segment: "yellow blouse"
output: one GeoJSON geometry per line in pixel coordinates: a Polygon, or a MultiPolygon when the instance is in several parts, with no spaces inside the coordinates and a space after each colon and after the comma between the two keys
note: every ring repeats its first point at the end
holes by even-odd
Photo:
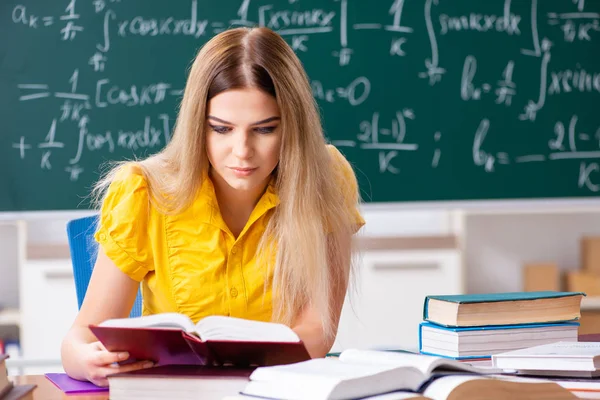
{"type": "MultiPolygon", "coordinates": [[[[266,276],[263,269],[257,267],[255,257],[258,244],[279,200],[275,188],[270,184],[252,212],[248,221],[240,235],[236,239],[231,233],[221,216],[211,179],[206,179],[192,205],[178,215],[166,215],[157,211],[149,201],[147,183],[141,172],[133,169],[117,176],[109,188],[101,210],[99,227],[95,237],[114,264],[134,280],[142,282],[143,315],[167,312],[178,312],[186,315],[196,322],[207,315],[225,315],[248,319],[270,321],[272,314],[271,276],[266,276]]],[[[346,177],[351,177],[352,171],[349,163],[334,146],[328,146],[331,155],[341,167],[346,177]]],[[[357,187],[354,183],[348,190],[348,205],[353,206],[356,202],[357,187]]],[[[356,209],[356,229],[365,223],[356,209]]],[[[345,186],[349,182],[338,182],[345,186]]]]}

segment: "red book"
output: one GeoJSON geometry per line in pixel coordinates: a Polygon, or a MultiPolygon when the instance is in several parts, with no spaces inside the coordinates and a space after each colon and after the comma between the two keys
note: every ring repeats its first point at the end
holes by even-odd
{"type": "Polygon", "coordinates": [[[209,316],[195,324],[185,315],[173,313],[166,313],[134,318],[108,320],[98,325],[91,325],[90,329],[109,351],[127,351],[130,355],[130,362],[137,360],[150,360],[159,365],[215,365],[262,366],[294,363],[311,359],[303,343],[293,330],[282,324],[247,320],[221,316],[209,316]]]}

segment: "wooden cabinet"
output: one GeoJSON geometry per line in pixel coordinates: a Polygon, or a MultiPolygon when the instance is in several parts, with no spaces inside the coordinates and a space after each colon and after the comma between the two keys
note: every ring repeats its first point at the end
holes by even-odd
{"type": "Polygon", "coordinates": [[[22,358],[30,364],[41,364],[39,368],[27,367],[24,372],[30,374],[63,370],[60,366],[60,346],[63,338],[73,322],[78,310],[72,269],[70,259],[40,259],[38,260],[27,260],[20,270],[20,336],[22,358]]]}
{"type": "MultiPolygon", "coordinates": [[[[414,350],[418,349],[418,326],[422,319],[424,297],[433,294],[460,294],[464,292],[463,281],[463,270],[461,254],[458,248],[417,248],[424,246],[410,238],[394,238],[389,245],[395,242],[394,249],[382,250],[384,241],[378,240],[378,249],[364,249],[358,264],[355,290],[349,293],[345,302],[335,344],[332,350],[337,351],[355,347],[366,348],[396,348],[414,350]],[[402,241],[411,241],[412,248],[402,241]]],[[[422,242],[431,244],[434,238],[425,238],[422,242]]]]}

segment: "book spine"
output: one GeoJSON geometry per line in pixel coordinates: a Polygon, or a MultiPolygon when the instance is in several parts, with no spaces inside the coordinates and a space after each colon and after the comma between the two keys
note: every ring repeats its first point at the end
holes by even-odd
{"type": "Polygon", "coordinates": [[[201,365],[213,365],[217,363],[215,357],[208,348],[207,344],[200,339],[195,336],[191,335],[186,332],[182,331],[183,338],[190,348],[193,353],[198,359],[201,363],[201,365]]]}
{"type": "Polygon", "coordinates": [[[422,350],[422,337],[423,327],[423,323],[419,324],[418,341],[418,345],[419,351],[421,354],[422,350]]]}
{"type": "Polygon", "coordinates": [[[0,399],[4,398],[4,396],[11,392],[11,391],[14,386],[15,385],[11,382],[9,382],[9,383],[6,387],[2,388],[0,388],[0,399]]]}

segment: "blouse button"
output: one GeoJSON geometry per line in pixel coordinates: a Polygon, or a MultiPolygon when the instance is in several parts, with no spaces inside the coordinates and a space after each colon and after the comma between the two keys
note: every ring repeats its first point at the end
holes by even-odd
{"type": "Polygon", "coordinates": [[[234,287],[235,288],[231,288],[230,293],[230,294],[232,298],[236,298],[238,296],[238,292],[236,288],[234,287]]]}
{"type": "Polygon", "coordinates": [[[237,246],[233,246],[231,250],[232,255],[233,254],[236,254],[238,249],[237,246]]]}
{"type": "Polygon", "coordinates": [[[99,238],[101,241],[105,241],[106,239],[106,235],[103,233],[102,232],[99,236],[99,238]]]}

